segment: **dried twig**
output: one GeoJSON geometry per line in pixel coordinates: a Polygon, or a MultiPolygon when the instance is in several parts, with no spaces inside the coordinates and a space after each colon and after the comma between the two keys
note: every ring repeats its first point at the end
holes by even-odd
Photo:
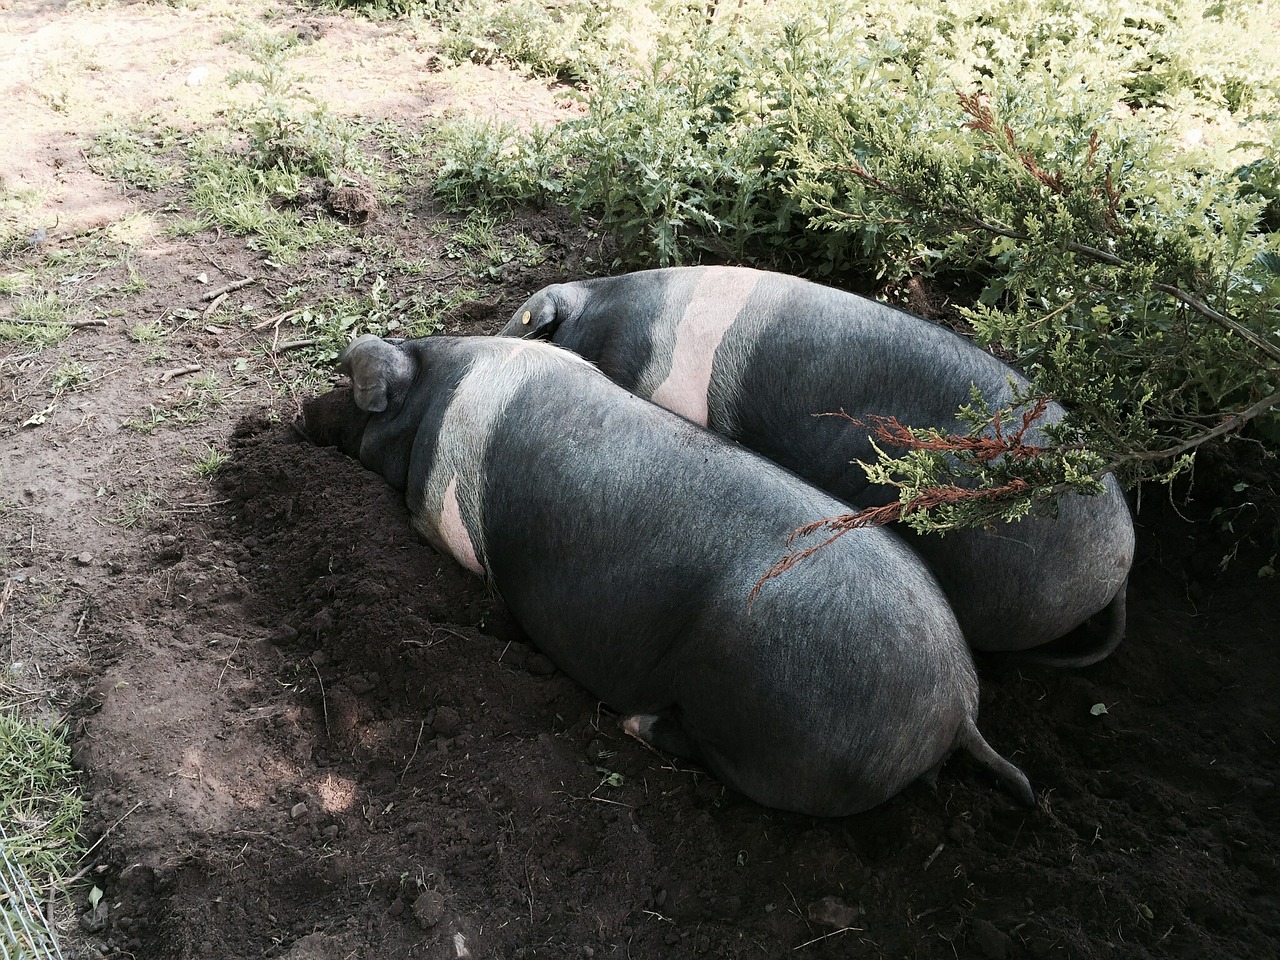
{"type": "Polygon", "coordinates": [[[322,678],[320,674],[319,670],[314,661],[311,661],[319,683],[322,700],[322,707],[326,730],[326,736],[331,739],[331,734],[329,716],[327,706],[327,698],[322,678]]]}
{"type": "Polygon", "coordinates": [[[227,284],[221,287],[210,290],[202,294],[200,299],[204,301],[214,300],[224,295],[235,291],[256,282],[258,278],[254,277],[250,277],[227,284]]]}
{"type": "Polygon", "coordinates": [[[303,338],[281,342],[274,349],[281,352],[315,345],[318,341],[313,338],[303,338]]]}
{"type": "Polygon", "coordinates": [[[202,365],[198,363],[189,363],[182,366],[166,371],[159,377],[157,382],[162,385],[166,384],[172,379],[178,376],[199,372],[202,370],[202,365]]]}
{"type": "Polygon", "coordinates": [[[224,291],[213,298],[213,299],[204,310],[202,318],[207,320],[212,313],[216,311],[219,306],[227,300],[229,294],[224,291]]]}
{"type": "Polygon", "coordinates": [[[5,580],[4,590],[0,593],[0,616],[2,616],[5,608],[13,592],[15,581],[11,578],[5,580]]]}
{"type": "Polygon", "coordinates": [[[414,749],[406,764],[399,781],[402,785],[409,769],[418,752],[422,739],[425,728],[426,720],[424,719],[421,723],[414,749]]]}
{"type": "Polygon", "coordinates": [[[800,944],[793,948],[793,951],[801,949],[810,945],[851,931],[860,932],[864,928],[850,927],[845,927],[815,938],[800,944]]]}
{"type": "Polygon", "coordinates": [[[259,331],[289,319],[301,312],[301,308],[295,308],[284,312],[253,325],[252,330],[259,331]]]}

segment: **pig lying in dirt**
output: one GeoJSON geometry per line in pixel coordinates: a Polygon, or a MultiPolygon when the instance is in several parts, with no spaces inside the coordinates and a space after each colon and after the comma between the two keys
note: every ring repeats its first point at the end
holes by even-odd
{"type": "Polygon", "coordinates": [[[717,777],[764,805],[818,815],[844,815],[867,809],[935,771],[953,749],[968,751],[1026,805],[1035,803],[1027,778],[987,744],[975,726],[978,690],[972,659],[946,599],[928,569],[902,540],[883,530],[856,531],[763,586],[750,606],[747,598],[796,527],[842,510],[841,504],[764,459],[622,390],[577,356],[547,344],[500,338],[436,338],[394,343],[367,336],[353,343],[339,362],[354,384],[308,403],[302,429],[316,443],[337,445],[404,492],[414,528],[436,547],[491,582],[530,637],[557,665],[626,718],[624,728],[660,749],[701,760],[717,777]]]}
{"type": "MultiPolygon", "coordinates": [[[[1010,367],[952,331],[880,303],[788,276],[730,266],[667,269],[547,286],[514,313],[503,335],[549,339],[587,358],[623,387],[746,445],[854,506],[867,508],[896,500],[896,490],[871,486],[857,461],[875,461],[868,431],[840,418],[815,415],[843,411],[860,420],[871,414],[896,417],[904,424],[962,433],[967,429],[955,415],[975,384],[992,408],[1010,405],[1014,389],[1028,382],[1010,367]]],[[[904,526],[895,527],[926,559],[941,583],[972,648],[1018,652],[1050,643],[1105,609],[1106,626],[1084,652],[1036,657],[1065,666],[1083,666],[1106,657],[1123,638],[1125,589],[1135,547],[1131,515],[1118,484],[1107,476],[1105,493],[1095,497],[1068,495],[1058,499],[1056,517],[1036,517],[986,528],[919,537],[904,526]]],[[[1053,403],[1041,422],[1056,422],[1066,411],[1053,403]]],[[[1042,431],[1031,430],[1026,442],[1044,443],[1042,431]]]]}

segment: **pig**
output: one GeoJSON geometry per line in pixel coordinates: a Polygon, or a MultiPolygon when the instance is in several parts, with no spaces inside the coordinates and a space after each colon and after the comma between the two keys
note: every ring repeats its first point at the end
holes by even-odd
{"type": "MultiPolygon", "coordinates": [[[[580,354],[625,388],[751,448],[859,509],[896,501],[896,489],[870,483],[859,463],[875,461],[869,430],[825,413],[844,412],[863,421],[871,414],[896,417],[904,424],[966,433],[957,413],[976,387],[992,408],[1008,406],[1027,380],[1003,362],[952,331],[878,302],[786,275],[733,266],[662,269],[546,286],[519,308],[501,333],[505,336],[546,339],[580,354]]],[[[1103,628],[1091,631],[1072,650],[1040,651],[1023,657],[1064,666],[1086,666],[1110,655],[1124,635],[1125,589],[1135,546],[1130,511],[1116,479],[1109,475],[1100,496],[1064,495],[1056,501],[1056,514],[939,535],[918,535],[903,525],[894,526],[923,555],[942,585],[972,649],[984,651],[1027,651],[1059,639],[1102,611],[1103,628]]],[[[1051,402],[1039,423],[1054,423],[1066,415],[1062,406],[1051,402]]],[[[1043,431],[1034,428],[1027,433],[1028,443],[1044,443],[1043,431]]]]}
{"type": "Polygon", "coordinates": [[[533,642],[564,672],[625,717],[622,729],[660,750],[696,759],[732,788],[765,806],[823,816],[853,814],[885,801],[919,778],[930,779],[953,749],[968,752],[1027,806],[1036,801],[1024,773],[990,747],[976,727],[978,686],[972,658],[944,595],[929,570],[901,539],[884,530],[858,530],[750,594],[794,528],[843,508],[836,500],[768,461],[619,388],[583,359],[548,343],[491,337],[444,337],[392,342],[364,335],[338,361],[353,383],[306,404],[300,430],[316,443],[338,446],[403,492],[413,527],[425,540],[489,583],[533,642]]]}

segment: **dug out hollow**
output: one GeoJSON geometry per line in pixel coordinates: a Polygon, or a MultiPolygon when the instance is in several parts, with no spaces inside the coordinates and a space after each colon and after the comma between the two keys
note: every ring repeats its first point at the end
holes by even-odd
{"type": "Polygon", "coordinates": [[[1159,510],[1139,514],[1139,560],[1131,583],[1129,638],[1108,661],[1074,674],[980,658],[983,730],[1032,778],[1043,800],[1034,813],[1019,808],[966,759],[951,760],[934,790],[921,785],[864,814],[831,820],[779,813],[746,801],[692,766],[666,761],[620,733],[617,719],[528,645],[480,582],[415,540],[397,495],[356,463],[261,421],[245,421],[218,481],[223,510],[207,543],[244,598],[221,608],[218,630],[272,638],[243,648],[237,694],[247,709],[268,706],[278,721],[255,727],[249,751],[281,757],[267,801],[227,803],[224,821],[196,840],[136,834],[116,847],[119,866],[146,865],[145,883],[124,868],[99,881],[135,921],[130,933],[152,957],[197,957],[212,943],[222,956],[458,956],[459,943],[474,957],[770,957],[791,953],[837,957],[1272,957],[1280,941],[1277,823],[1277,585],[1243,576],[1198,584],[1193,603],[1183,573],[1202,532],[1159,510]]]}

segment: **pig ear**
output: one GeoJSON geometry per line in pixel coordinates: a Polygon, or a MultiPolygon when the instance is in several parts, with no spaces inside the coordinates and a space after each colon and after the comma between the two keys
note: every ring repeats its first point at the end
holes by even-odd
{"type": "Polygon", "coordinates": [[[529,299],[513,318],[504,334],[522,337],[551,340],[564,317],[564,312],[557,296],[557,287],[553,286],[539,292],[529,299]]]}
{"type": "Polygon", "coordinates": [[[367,333],[347,347],[338,359],[338,370],[351,376],[355,402],[360,409],[369,413],[381,413],[386,411],[391,401],[404,393],[404,389],[412,382],[415,371],[414,361],[399,347],[367,333]]]}

